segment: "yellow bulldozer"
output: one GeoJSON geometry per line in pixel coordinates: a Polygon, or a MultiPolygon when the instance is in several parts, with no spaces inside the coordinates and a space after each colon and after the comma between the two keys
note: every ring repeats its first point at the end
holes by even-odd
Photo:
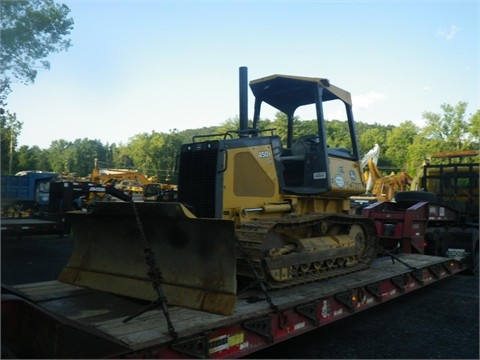
{"type": "Polygon", "coordinates": [[[378,238],[372,220],[350,213],[350,196],[362,193],[365,188],[360,161],[350,93],[331,84],[328,79],[285,75],[274,75],[251,81],[249,85],[255,97],[253,125],[248,127],[247,101],[248,85],[246,67],[240,69],[240,125],[238,130],[211,137],[203,137],[181,147],[178,162],[178,194],[175,202],[98,202],[90,212],[73,212],[69,214],[75,246],[69,262],[58,277],[61,281],[145,300],[163,299],[165,303],[221,314],[232,314],[240,285],[253,283],[265,289],[288,287],[341,275],[367,268],[377,254],[378,238]],[[332,102],[340,105],[345,111],[349,132],[349,146],[338,148],[328,145],[325,127],[324,105],[332,102]],[[261,130],[260,111],[263,104],[285,113],[288,120],[286,142],[275,134],[273,129],[261,130]],[[294,117],[298,108],[311,105],[315,109],[317,130],[306,136],[297,136],[294,117]]]}

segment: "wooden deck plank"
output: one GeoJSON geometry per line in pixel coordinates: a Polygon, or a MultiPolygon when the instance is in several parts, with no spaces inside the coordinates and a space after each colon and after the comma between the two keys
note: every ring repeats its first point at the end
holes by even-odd
{"type": "MultiPolygon", "coordinates": [[[[127,345],[133,349],[140,349],[145,346],[165,343],[171,340],[166,321],[160,307],[142,314],[127,323],[122,322],[126,317],[139,311],[145,305],[114,295],[86,289],[76,286],[52,281],[40,283],[14,286],[24,295],[34,301],[42,300],[42,305],[66,317],[91,326],[127,345]]],[[[292,288],[270,291],[269,295],[275,305],[281,309],[290,308],[299,304],[327,297],[356,287],[360,287],[412,271],[409,267],[399,261],[392,262],[392,258],[379,258],[374,261],[369,269],[322,281],[296,286],[293,292],[292,288]]],[[[247,319],[263,316],[272,312],[260,291],[251,290],[240,295],[234,312],[230,317],[201,311],[177,307],[169,307],[170,318],[178,334],[182,337],[196,334],[216,328],[238,324],[247,319]]],[[[421,268],[446,261],[446,259],[409,254],[397,256],[411,267],[421,268]]]]}
{"type": "Polygon", "coordinates": [[[64,283],[57,281],[48,281],[46,282],[42,282],[30,284],[23,284],[14,286],[15,289],[19,291],[27,297],[33,301],[38,302],[49,300],[52,300],[64,297],[79,296],[79,295],[88,293],[94,291],[88,289],[73,285],[64,283]]]}

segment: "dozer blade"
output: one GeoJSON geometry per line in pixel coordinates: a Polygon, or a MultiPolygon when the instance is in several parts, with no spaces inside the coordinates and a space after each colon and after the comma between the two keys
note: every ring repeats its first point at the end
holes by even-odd
{"type": "Polygon", "coordinates": [[[136,221],[133,204],[126,202],[97,202],[92,213],[73,212],[69,213],[74,241],[74,248],[70,259],[59,275],[59,280],[63,282],[145,300],[157,300],[158,294],[152,285],[152,281],[148,273],[150,269],[146,262],[144,251],[146,244],[141,233],[142,227],[148,245],[152,249],[163,280],[162,285],[168,304],[181,306],[224,315],[228,315],[233,312],[236,300],[236,268],[234,232],[234,222],[226,220],[196,218],[180,203],[135,203],[141,224],[136,221]]]}

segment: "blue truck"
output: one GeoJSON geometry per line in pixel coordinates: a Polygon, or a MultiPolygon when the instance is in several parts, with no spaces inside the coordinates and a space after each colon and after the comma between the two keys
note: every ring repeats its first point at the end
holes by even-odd
{"type": "Polygon", "coordinates": [[[38,171],[32,170],[34,171],[24,171],[20,172],[15,175],[5,175],[1,176],[1,197],[2,209],[6,206],[14,206],[21,210],[26,209],[31,206],[48,207],[49,199],[49,185],[52,180],[60,175],[56,173],[38,171]]]}
{"type": "Polygon", "coordinates": [[[58,214],[52,214],[48,213],[50,192],[50,183],[60,175],[56,173],[31,170],[33,171],[23,171],[13,175],[5,175],[1,176],[1,207],[2,211],[1,224],[1,230],[2,236],[7,236],[12,235],[16,236],[40,234],[55,234],[64,235],[64,225],[58,214]]]}

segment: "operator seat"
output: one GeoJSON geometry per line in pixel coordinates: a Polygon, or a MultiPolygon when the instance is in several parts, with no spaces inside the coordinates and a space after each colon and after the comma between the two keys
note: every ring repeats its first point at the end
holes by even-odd
{"type": "Polygon", "coordinates": [[[315,151],[319,151],[318,135],[305,135],[298,138],[289,151],[284,153],[281,158],[284,171],[283,172],[283,176],[286,186],[291,187],[299,187],[304,186],[305,178],[304,180],[305,172],[305,162],[306,154],[315,151]]]}
{"type": "Polygon", "coordinates": [[[306,135],[300,136],[292,146],[292,156],[301,156],[305,157],[305,154],[311,152],[316,152],[320,151],[319,144],[319,136],[310,134],[311,135],[306,135]]]}

